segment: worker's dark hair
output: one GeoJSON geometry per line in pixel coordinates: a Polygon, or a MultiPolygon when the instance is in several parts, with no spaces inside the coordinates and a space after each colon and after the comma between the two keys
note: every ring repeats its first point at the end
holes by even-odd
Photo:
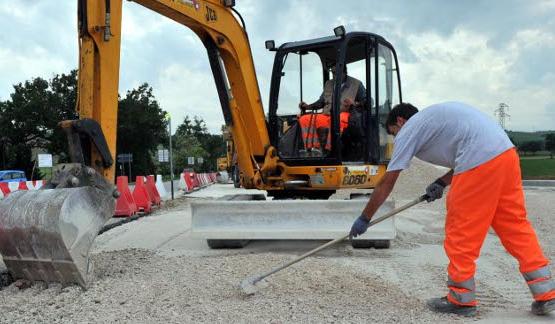
{"type": "Polygon", "coordinates": [[[385,127],[387,132],[389,133],[388,126],[395,126],[397,123],[397,117],[401,117],[408,120],[419,111],[416,107],[409,103],[401,103],[394,106],[390,112],[386,121],[385,127]]]}

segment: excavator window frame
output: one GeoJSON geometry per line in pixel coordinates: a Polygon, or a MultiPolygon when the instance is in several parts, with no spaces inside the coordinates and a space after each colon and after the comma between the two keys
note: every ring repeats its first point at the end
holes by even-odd
{"type": "MultiPolygon", "coordinates": [[[[323,83],[329,79],[329,69],[331,65],[337,62],[337,73],[342,73],[344,65],[363,59],[369,64],[371,52],[378,53],[378,45],[386,46],[391,52],[395,61],[399,95],[399,99],[402,103],[401,84],[399,66],[397,59],[397,55],[393,46],[382,37],[376,34],[361,32],[351,32],[342,37],[329,37],[299,42],[285,43],[275,50],[276,54],[272,74],[269,102],[269,134],[272,145],[277,148],[280,140],[280,125],[278,113],[278,101],[281,82],[281,73],[287,53],[294,52],[312,51],[316,48],[334,48],[335,59],[321,55],[323,78],[323,83]],[[346,58],[349,42],[360,38],[359,43],[364,43],[365,49],[346,58]],[[367,50],[371,47],[372,51],[367,50]]],[[[341,155],[341,144],[339,128],[339,104],[334,102],[334,116],[331,129],[332,151],[325,157],[314,158],[280,157],[281,161],[291,166],[324,165],[340,165],[346,162],[341,155]]],[[[378,144],[379,140],[379,119],[373,119],[374,123],[369,123],[365,135],[369,139],[376,137],[375,141],[369,141],[365,148],[364,157],[362,163],[381,164],[388,163],[379,154],[378,144]]],[[[379,100],[378,86],[370,84],[370,69],[366,68],[366,84],[367,98],[371,98],[372,94],[375,94],[375,103],[379,100]]],[[[340,95],[340,80],[337,80],[335,97],[340,95]]],[[[370,119],[370,113],[366,114],[364,121],[370,119]]],[[[378,75],[374,80],[379,83],[378,75]]],[[[377,105],[371,108],[376,110],[377,115],[377,105]]]]}

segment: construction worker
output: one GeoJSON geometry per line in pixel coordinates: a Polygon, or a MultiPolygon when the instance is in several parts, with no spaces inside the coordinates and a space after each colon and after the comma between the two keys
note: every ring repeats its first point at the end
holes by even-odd
{"type": "Polygon", "coordinates": [[[353,225],[350,234],[353,238],[365,232],[370,220],[391,192],[401,171],[409,167],[410,160],[415,156],[422,160],[452,169],[426,188],[429,202],[441,198],[445,187],[451,185],[446,201],[447,209],[444,246],[449,261],[447,286],[449,291],[446,297],[429,299],[428,306],[435,312],[473,316],[476,312],[476,305],[474,276],[476,267],[475,263],[490,226],[494,229],[507,251],[517,259],[520,265],[519,269],[529,287],[534,299],[531,310],[535,315],[543,315],[555,310],[555,284],[551,276],[548,259],[544,256],[534,229],[527,220],[518,154],[504,130],[485,114],[470,106],[455,101],[433,105],[420,111],[409,103],[403,103],[395,106],[391,111],[385,125],[389,133],[395,136],[393,154],[386,173],[377,185],[368,203],[360,216],[353,225]]]}
{"type": "MultiPolygon", "coordinates": [[[[301,154],[308,152],[314,152],[316,156],[321,156],[322,153],[317,131],[320,128],[328,128],[327,139],[325,146],[326,151],[331,149],[331,132],[329,132],[331,121],[330,113],[332,106],[332,99],[335,80],[336,67],[332,65],[331,70],[333,78],[325,82],[323,93],[317,101],[309,105],[304,102],[299,103],[299,108],[304,111],[309,110],[315,110],[323,108],[322,113],[313,113],[305,114],[299,118],[299,123],[301,128],[304,150],[301,154]]],[[[363,107],[366,96],[366,90],[361,81],[347,75],[347,68],[345,65],[343,72],[341,90],[340,127],[340,131],[347,127],[350,114],[349,112],[351,108],[356,108],[363,107]]]]}

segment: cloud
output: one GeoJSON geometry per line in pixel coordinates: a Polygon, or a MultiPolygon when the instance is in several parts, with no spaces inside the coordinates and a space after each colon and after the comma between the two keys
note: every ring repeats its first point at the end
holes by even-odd
{"type": "Polygon", "coordinates": [[[219,134],[221,125],[225,124],[213,78],[212,75],[200,74],[179,64],[174,64],[166,67],[160,74],[160,77],[153,85],[155,96],[164,110],[168,111],[172,117],[172,127],[175,131],[178,125],[182,123],[185,116],[189,116],[191,120],[196,116],[202,118],[205,122],[210,133],[219,134]]]}
{"type": "MultiPolygon", "coordinates": [[[[307,0],[271,1],[240,0],[236,6],[246,23],[264,106],[267,113],[271,71],[275,55],[264,48],[264,40],[274,39],[279,46],[284,42],[329,36],[336,25],[344,25],[348,31],[367,31],[382,35],[395,46],[400,62],[404,98],[422,106],[448,100],[459,100],[478,106],[491,115],[501,101],[508,104],[512,118],[507,124],[510,130],[555,129],[555,99],[552,94],[555,50],[555,0],[538,0],[533,3],[519,0],[493,1],[486,0],[466,1],[423,0],[417,2],[397,1],[341,1],[339,10],[334,10],[339,2],[330,0],[307,0]]],[[[145,82],[150,83],[164,110],[175,111],[174,121],[197,114],[207,122],[211,131],[218,133],[223,120],[205,49],[200,40],[190,29],[134,3],[124,1],[120,81],[120,94],[145,82]]],[[[56,74],[68,72],[77,66],[76,1],[65,2],[46,0],[5,0],[0,8],[0,64],[0,100],[6,100],[13,89],[10,85],[37,77],[49,78],[56,74]]]]}

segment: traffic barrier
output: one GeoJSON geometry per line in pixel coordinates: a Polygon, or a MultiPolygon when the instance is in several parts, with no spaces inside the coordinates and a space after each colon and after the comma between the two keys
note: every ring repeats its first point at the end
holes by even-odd
{"type": "Polygon", "coordinates": [[[188,192],[193,191],[194,189],[194,183],[195,173],[193,172],[184,172],[183,175],[184,175],[184,179],[186,186],[185,190],[188,192]]]}
{"type": "Polygon", "coordinates": [[[151,209],[152,204],[149,195],[145,186],[145,180],[144,176],[136,176],[136,182],[135,187],[133,191],[132,196],[136,204],[139,211],[141,210],[148,213],[151,209]]]}
{"type": "Polygon", "coordinates": [[[162,176],[163,175],[157,175],[156,178],[156,188],[162,200],[165,201],[167,200],[167,192],[163,183],[162,176]]]}
{"type": "Polygon", "coordinates": [[[117,200],[116,208],[114,216],[132,216],[137,213],[138,209],[133,197],[129,188],[128,181],[128,176],[118,176],[116,185],[119,192],[120,192],[120,196],[117,200]]]}
{"type": "Polygon", "coordinates": [[[201,189],[206,187],[205,179],[204,174],[200,173],[202,174],[196,174],[197,178],[198,176],[199,186],[201,189]]]}
{"type": "Polygon", "coordinates": [[[183,190],[187,191],[187,186],[185,178],[186,173],[182,173],[181,172],[180,177],[177,187],[179,190],[183,190]]]}
{"type": "Polygon", "coordinates": [[[6,196],[10,193],[10,190],[7,184],[8,183],[0,183],[0,199],[5,197],[6,196]]]}
{"type": "Polygon", "coordinates": [[[47,180],[37,180],[35,181],[30,181],[10,182],[6,182],[0,183],[0,199],[8,195],[9,193],[20,190],[38,190],[47,180]]]}
{"type": "Polygon", "coordinates": [[[27,181],[26,183],[29,190],[37,190],[41,188],[46,182],[46,180],[37,180],[33,181],[27,181]]]}
{"type": "Polygon", "coordinates": [[[196,190],[200,189],[200,185],[199,181],[198,174],[194,173],[192,173],[193,175],[193,179],[192,177],[193,181],[192,182],[194,190],[196,190]]]}
{"type": "Polygon", "coordinates": [[[148,175],[146,178],[146,182],[145,186],[146,188],[152,204],[154,206],[160,206],[161,204],[161,198],[158,191],[156,187],[154,175],[148,175]]]}

